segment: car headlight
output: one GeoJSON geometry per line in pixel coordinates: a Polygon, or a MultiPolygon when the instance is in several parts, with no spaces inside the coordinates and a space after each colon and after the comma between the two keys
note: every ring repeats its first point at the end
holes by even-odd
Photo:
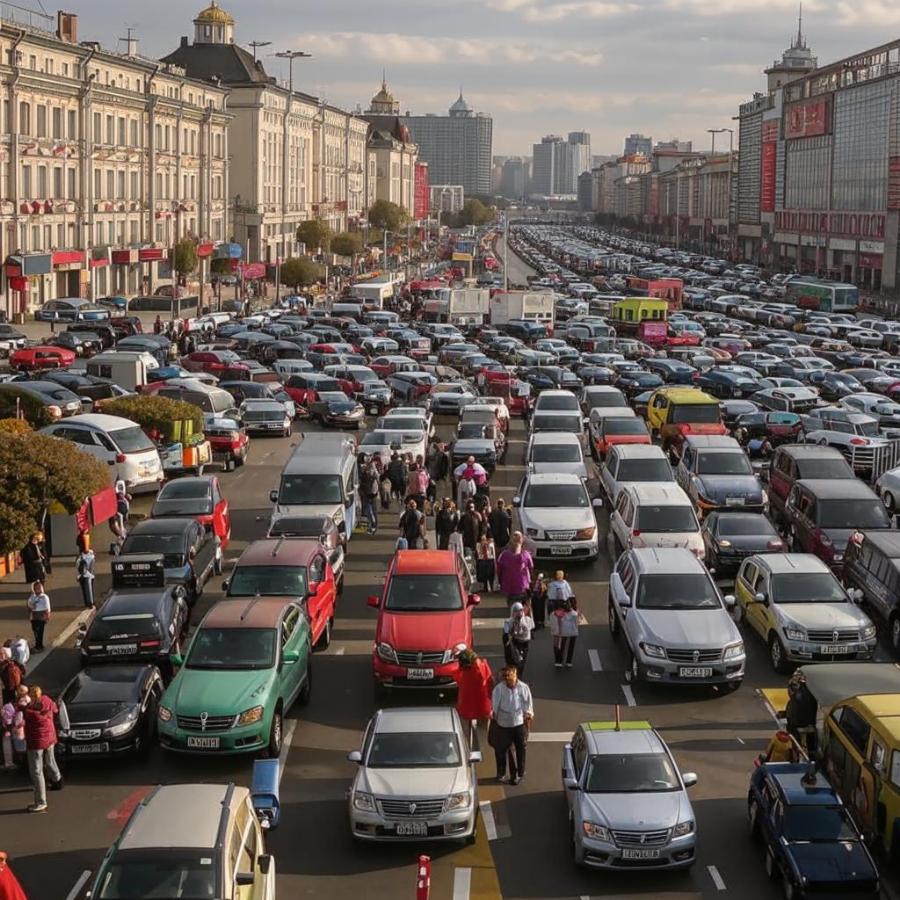
{"type": "Polygon", "coordinates": [[[744,655],[745,651],[743,642],[739,642],[726,647],[724,651],[724,659],[726,660],[736,658],[744,655]]]}
{"type": "Polygon", "coordinates": [[[355,792],[353,795],[353,805],[355,809],[363,811],[374,812],[376,808],[374,798],[371,794],[363,792],[355,792]]]}
{"type": "Polygon", "coordinates": [[[340,525],[343,520],[343,513],[339,510],[334,513],[332,517],[335,524],[340,525]]]}
{"type": "Polygon", "coordinates": [[[397,663],[397,657],[394,648],[389,644],[385,642],[380,642],[376,648],[377,655],[383,660],[388,662],[397,663]]]}
{"type": "Polygon", "coordinates": [[[541,530],[536,528],[526,528],[525,531],[527,536],[537,539],[541,538],[541,530]]]}
{"type": "Polygon", "coordinates": [[[593,839],[607,842],[611,842],[609,830],[604,826],[586,820],[582,825],[584,835],[593,839]]]}
{"type": "Polygon", "coordinates": [[[118,715],[111,720],[111,724],[104,730],[107,736],[114,737],[122,736],[132,730],[139,716],[140,711],[140,707],[135,706],[125,712],[118,715]]]}
{"type": "Polygon", "coordinates": [[[790,640],[801,641],[806,638],[806,633],[804,629],[797,627],[784,627],[784,635],[790,640]]]}
{"type": "Polygon", "coordinates": [[[673,830],[673,838],[681,837],[690,834],[694,831],[694,821],[690,820],[684,822],[678,823],[673,830]]]}
{"type": "Polygon", "coordinates": [[[164,706],[160,706],[158,710],[158,716],[161,721],[165,722],[169,722],[172,718],[172,711],[168,708],[164,706]]]}
{"type": "Polygon", "coordinates": [[[868,625],[863,628],[861,632],[863,640],[869,640],[875,638],[877,630],[875,625],[868,625]]]}
{"type": "Polygon", "coordinates": [[[244,711],[238,716],[236,724],[238,726],[251,724],[259,721],[262,719],[264,711],[264,706],[258,705],[244,711]]]}
{"type": "Polygon", "coordinates": [[[657,645],[642,642],[640,646],[644,653],[648,656],[660,658],[665,658],[666,654],[665,649],[657,645]]]}
{"type": "Polygon", "coordinates": [[[722,539],[717,541],[718,547],[724,549],[732,547],[732,542],[726,539],[722,539]]]}
{"type": "Polygon", "coordinates": [[[576,540],[592,540],[596,532],[596,526],[592,526],[590,527],[584,528],[577,531],[575,536],[576,540]]]}
{"type": "Polygon", "coordinates": [[[472,799],[469,791],[454,794],[449,796],[445,804],[445,811],[450,811],[468,808],[471,804],[472,799]]]}

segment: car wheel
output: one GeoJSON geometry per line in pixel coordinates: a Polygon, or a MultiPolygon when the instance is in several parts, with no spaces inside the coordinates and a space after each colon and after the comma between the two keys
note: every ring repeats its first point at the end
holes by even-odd
{"type": "Polygon", "coordinates": [[[610,634],[614,639],[618,639],[621,633],[620,625],[615,611],[613,602],[610,600],[608,603],[608,621],[610,634]]]}
{"type": "Polygon", "coordinates": [[[788,875],[784,875],[782,879],[782,884],[785,900],[798,900],[802,895],[795,884],[788,875]]]}
{"type": "Polygon", "coordinates": [[[474,816],[472,833],[465,838],[463,842],[465,846],[472,846],[476,843],[478,834],[478,813],[477,809],[474,816]]]}
{"type": "Polygon", "coordinates": [[[883,496],[883,501],[888,513],[892,516],[896,514],[895,501],[892,492],[886,491],[883,496]]]}
{"type": "Polygon", "coordinates": [[[220,576],[223,571],[223,556],[221,546],[217,544],[213,565],[213,572],[216,576],[220,576]]]}
{"type": "Polygon", "coordinates": [[[331,634],[333,621],[333,617],[328,619],[317,643],[316,649],[327,649],[331,642],[331,634]]]}
{"type": "Polygon", "coordinates": [[[641,671],[637,656],[633,653],[631,653],[630,658],[629,670],[626,674],[628,682],[633,685],[637,684],[641,677],[641,671]]]}
{"type": "Polygon", "coordinates": [[[740,688],[742,684],[742,680],[736,680],[725,683],[724,687],[727,692],[731,693],[735,692],[740,688]]]}
{"type": "Polygon", "coordinates": [[[748,805],[748,826],[750,837],[755,840],[759,838],[759,807],[758,803],[755,799],[751,799],[748,805]]]}
{"type": "Polygon", "coordinates": [[[312,682],[311,648],[307,648],[307,662],[306,673],[303,685],[297,699],[298,705],[305,706],[310,702],[312,690],[312,682]]]}
{"type": "Polygon", "coordinates": [[[771,663],[776,673],[782,674],[786,674],[790,671],[791,667],[786,658],[784,647],[777,635],[772,634],[769,639],[769,650],[771,663]]]}
{"type": "Polygon", "coordinates": [[[283,718],[281,708],[278,708],[273,715],[268,744],[267,749],[267,754],[269,758],[278,758],[281,752],[283,741],[283,718]]]}
{"type": "Polygon", "coordinates": [[[765,871],[769,879],[773,881],[779,876],[778,867],[771,849],[766,848],[765,871]]]}
{"type": "Polygon", "coordinates": [[[578,866],[584,866],[584,853],[583,848],[580,847],[577,840],[575,826],[573,821],[571,836],[571,842],[574,862],[578,866]]]}
{"type": "Polygon", "coordinates": [[[891,618],[889,625],[891,646],[895,654],[896,655],[900,656],[900,616],[896,615],[891,618]]]}

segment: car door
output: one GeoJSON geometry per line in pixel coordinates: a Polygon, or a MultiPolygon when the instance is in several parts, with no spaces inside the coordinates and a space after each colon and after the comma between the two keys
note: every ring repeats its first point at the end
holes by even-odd
{"type": "Polygon", "coordinates": [[[675,480],[689,496],[692,496],[691,492],[692,482],[691,475],[693,468],[696,455],[696,450],[688,446],[684,448],[680,461],[675,472],[675,480]]]}
{"type": "Polygon", "coordinates": [[[284,707],[286,711],[296,698],[303,683],[303,679],[307,669],[307,655],[310,649],[310,627],[308,618],[297,604],[291,604],[283,618],[281,633],[282,651],[297,651],[300,657],[297,662],[292,663],[282,660],[280,672],[280,692],[284,700],[284,707]]]}
{"type": "Polygon", "coordinates": [[[216,543],[217,539],[213,533],[198,523],[194,521],[190,538],[191,546],[194,552],[194,559],[193,563],[197,579],[199,592],[212,574],[216,553],[216,543]]]}
{"type": "MultiPolygon", "coordinates": [[[[584,735],[580,727],[574,734],[570,744],[564,748],[562,772],[563,784],[569,779],[579,782],[586,760],[586,745],[584,735]]],[[[576,812],[579,790],[575,788],[565,787],[565,795],[568,808],[574,813],[576,812]]],[[[576,827],[580,820],[576,818],[576,827]]]]}
{"type": "Polygon", "coordinates": [[[316,553],[309,562],[307,575],[308,579],[308,595],[306,601],[306,609],[311,628],[313,645],[317,644],[326,630],[333,615],[334,605],[334,593],[333,582],[329,585],[327,577],[327,565],[324,555],[320,553],[316,553]]]}
{"type": "Polygon", "coordinates": [[[759,631],[759,603],[755,600],[756,586],[759,579],[759,566],[751,560],[747,560],[742,564],[735,581],[735,591],[740,617],[756,630],[759,631]]]}
{"type": "Polygon", "coordinates": [[[619,458],[614,447],[612,448],[605,461],[600,474],[600,478],[607,496],[611,500],[615,497],[616,475],[619,465],[619,458]]]}

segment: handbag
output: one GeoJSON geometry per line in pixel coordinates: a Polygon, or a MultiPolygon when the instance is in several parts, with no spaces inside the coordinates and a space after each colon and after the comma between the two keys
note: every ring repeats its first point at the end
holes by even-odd
{"type": "Polygon", "coordinates": [[[41,611],[33,611],[31,614],[31,621],[48,622],[50,618],[50,613],[46,609],[41,611]]]}
{"type": "Polygon", "coordinates": [[[498,745],[500,736],[499,727],[495,719],[491,719],[489,723],[487,737],[487,742],[490,747],[496,749],[498,745]]]}

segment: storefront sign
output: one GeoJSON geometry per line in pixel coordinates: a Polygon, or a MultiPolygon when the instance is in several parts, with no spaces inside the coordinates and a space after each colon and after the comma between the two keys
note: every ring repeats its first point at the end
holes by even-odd
{"type": "Polygon", "coordinates": [[[882,269],[882,262],[883,258],[881,254],[863,253],[858,254],[858,266],[861,268],[882,269]]]}
{"type": "Polygon", "coordinates": [[[266,277],[266,265],[262,263],[250,263],[242,265],[240,270],[243,278],[246,279],[258,279],[266,277]]]}
{"type": "Polygon", "coordinates": [[[787,107],[784,118],[785,138],[790,139],[825,135],[831,132],[831,100],[830,95],[822,98],[794,104],[787,107]]]}
{"type": "Polygon", "coordinates": [[[855,252],[857,248],[857,242],[853,239],[831,237],[828,242],[828,246],[833,250],[855,252]]]}
{"type": "Polygon", "coordinates": [[[165,252],[163,248],[149,247],[151,248],[141,248],[139,251],[139,261],[142,262],[162,260],[165,252]]]}
{"type": "Polygon", "coordinates": [[[128,265],[137,263],[139,260],[139,251],[134,247],[129,249],[123,249],[113,250],[111,255],[113,263],[119,265],[128,265]]]}
{"type": "Polygon", "coordinates": [[[832,212],[789,210],[775,212],[775,226],[777,230],[813,234],[829,234],[883,240],[885,231],[885,213],[851,212],[832,212]]]}
{"type": "Polygon", "coordinates": [[[777,144],[773,140],[762,143],[761,152],[761,173],[760,206],[761,212],[773,212],[775,208],[776,178],[777,144]]]}
{"type": "Polygon", "coordinates": [[[429,216],[430,208],[430,197],[429,174],[428,164],[423,162],[416,162],[415,167],[414,200],[414,210],[413,217],[417,220],[425,219],[429,216]]]}
{"type": "Polygon", "coordinates": [[[858,249],[862,253],[884,254],[884,246],[883,242],[870,241],[860,240],[858,249]]]}
{"type": "Polygon", "coordinates": [[[28,276],[49,274],[52,269],[52,258],[50,254],[26,254],[21,257],[22,261],[22,274],[28,276]]]}
{"type": "Polygon", "coordinates": [[[777,142],[779,135],[779,127],[780,121],[778,118],[764,120],[761,127],[761,139],[763,143],[772,142],[777,142]]]}

